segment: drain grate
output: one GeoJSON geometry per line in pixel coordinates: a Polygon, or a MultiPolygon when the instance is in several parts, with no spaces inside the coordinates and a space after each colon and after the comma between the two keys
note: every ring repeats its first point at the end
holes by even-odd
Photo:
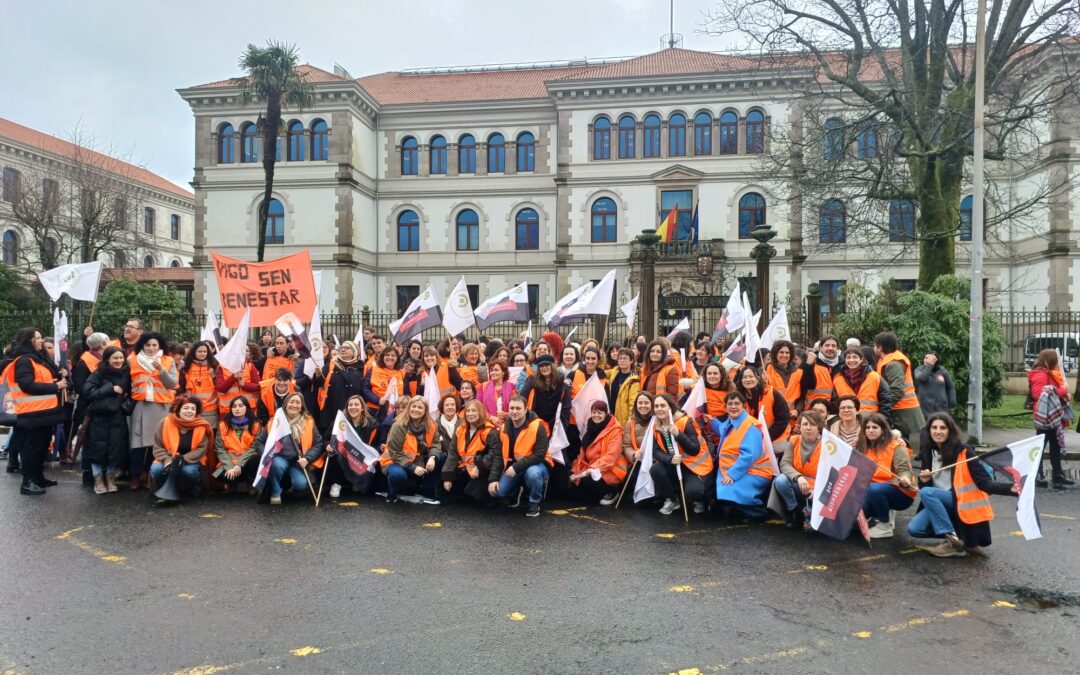
{"type": "Polygon", "coordinates": [[[1043,610],[1069,606],[1080,606],[1080,595],[1069,594],[1045,589],[1039,589],[1025,586],[1005,585],[997,589],[1002,592],[1013,596],[1021,603],[1030,607],[1043,610]]]}

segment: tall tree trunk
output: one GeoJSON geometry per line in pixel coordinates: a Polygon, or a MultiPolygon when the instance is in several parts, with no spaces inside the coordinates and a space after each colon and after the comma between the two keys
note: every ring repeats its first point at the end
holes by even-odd
{"type": "Polygon", "coordinates": [[[264,197],[260,205],[258,214],[257,251],[257,262],[264,262],[269,203],[272,197],[277,148],[278,134],[281,116],[280,103],[275,100],[269,100],[262,130],[263,137],[262,160],[265,178],[264,197]]]}
{"type": "Polygon", "coordinates": [[[919,165],[917,170],[912,171],[913,182],[919,191],[916,231],[919,243],[919,262],[918,289],[926,292],[939,276],[956,274],[956,252],[957,230],[959,223],[959,205],[963,176],[963,159],[947,156],[909,162],[909,166],[919,165]]]}

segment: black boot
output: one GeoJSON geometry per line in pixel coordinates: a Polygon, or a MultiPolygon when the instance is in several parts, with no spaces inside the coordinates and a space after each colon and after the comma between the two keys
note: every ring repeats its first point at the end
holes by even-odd
{"type": "Polygon", "coordinates": [[[41,487],[45,488],[50,487],[54,487],[58,485],[58,481],[47,479],[43,477],[40,477],[34,481],[34,482],[41,487]]]}
{"type": "Polygon", "coordinates": [[[30,480],[23,480],[20,492],[22,495],[35,496],[43,495],[46,493],[45,489],[39,486],[34,482],[30,480]]]}
{"type": "Polygon", "coordinates": [[[1062,488],[1075,485],[1075,481],[1067,478],[1063,472],[1058,472],[1053,474],[1052,481],[1054,488],[1062,488]]]}

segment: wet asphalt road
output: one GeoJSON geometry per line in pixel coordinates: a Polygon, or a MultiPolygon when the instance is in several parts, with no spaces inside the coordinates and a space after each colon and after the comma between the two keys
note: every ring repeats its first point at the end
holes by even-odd
{"type": "Polygon", "coordinates": [[[605,508],[548,503],[541,518],[456,506],[435,507],[367,500],[258,506],[246,497],[208,496],[168,510],[150,505],[146,493],[97,496],[77,484],[77,474],[53,472],[63,482],[42,499],[20,497],[15,477],[0,477],[0,565],[8,572],[0,590],[0,671],[34,673],[542,673],[630,673],[709,672],[828,673],[849,672],[1060,673],[1080,671],[1080,605],[1044,609],[1004,588],[1019,586],[1074,596],[1060,599],[1080,603],[1080,490],[1038,495],[1046,539],[1028,543],[1017,535],[1012,500],[993,496],[995,544],[984,558],[937,560],[915,551],[905,534],[867,547],[862,541],[836,542],[767,524],[750,527],[703,518],[662,517],[651,508],[605,508]]]}

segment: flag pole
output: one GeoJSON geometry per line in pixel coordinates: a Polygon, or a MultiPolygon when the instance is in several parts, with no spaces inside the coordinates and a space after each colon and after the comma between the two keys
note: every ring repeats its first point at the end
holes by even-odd
{"type": "MultiPolygon", "coordinates": [[[[683,512],[684,514],[684,520],[688,525],[688,514],[689,506],[686,502],[682,475],[680,470],[678,473],[679,486],[683,512]]],[[[677,467],[681,467],[681,463],[677,467]]]]}
{"type": "Polygon", "coordinates": [[[91,305],[91,309],[88,322],[87,321],[87,326],[92,328],[93,322],[94,313],[96,309],[96,299],[91,305]]]}
{"type": "Polygon", "coordinates": [[[309,474],[306,469],[306,467],[299,467],[301,468],[310,491],[315,501],[315,505],[318,506],[318,498],[315,494],[314,488],[311,482],[309,474]]]}
{"type": "Polygon", "coordinates": [[[1009,449],[1008,445],[991,451],[979,454],[972,453],[967,459],[945,466],[939,468],[930,472],[932,474],[940,472],[944,470],[953,468],[961,464],[967,463],[979,459],[983,459],[988,456],[1001,453],[1009,449]]]}
{"type": "Polygon", "coordinates": [[[316,508],[319,506],[326,476],[328,472],[328,468],[329,456],[333,453],[327,452],[326,454],[327,460],[324,464],[321,474],[320,484],[315,501],[316,508]]]}
{"type": "Polygon", "coordinates": [[[638,458],[631,467],[627,475],[627,477],[618,499],[615,505],[615,509],[618,509],[632,477],[634,469],[638,467],[640,463],[640,458],[638,458]]]}

